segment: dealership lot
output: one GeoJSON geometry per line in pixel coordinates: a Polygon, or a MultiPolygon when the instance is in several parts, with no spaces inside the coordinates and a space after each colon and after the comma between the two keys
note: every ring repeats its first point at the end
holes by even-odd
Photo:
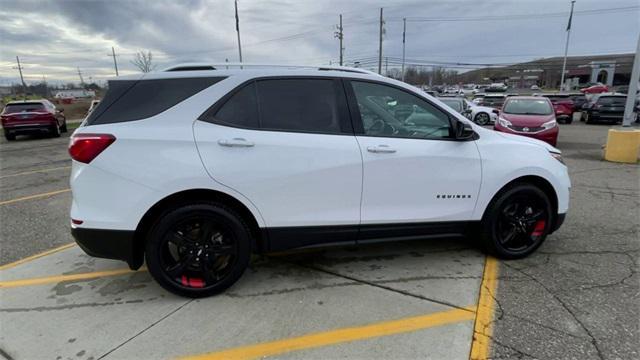
{"type": "Polygon", "coordinates": [[[640,285],[637,273],[640,245],[638,236],[639,166],[602,162],[601,154],[608,127],[575,123],[561,127],[559,144],[572,175],[572,203],[566,223],[529,259],[498,263],[497,293],[481,291],[481,284],[494,283],[484,255],[473,247],[472,240],[448,239],[317,250],[255,258],[247,274],[227,292],[216,297],[197,300],[174,297],[155,284],[145,270],[131,274],[124,263],[87,257],[72,241],[67,224],[71,193],[67,190],[70,161],[66,152],[67,139],[28,139],[0,144],[0,218],[2,222],[1,255],[0,287],[0,349],[10,358],[171,358],[208,353],[212,356],[250,358],[273,355],[284,358],[406,358],[467,359],[472,349],[482,352],[482,336],[474,338],[474,331],[483,331],[482,316],[495,316],[489,349],[493,358],[636,358],[640,355],[634,344],[640,341],[638,303],[640,285]],[[56,247],[54,251],[18,264],[13,263],[56,247]],[[491,299],[489,308],[478,304],[491,299]]]}

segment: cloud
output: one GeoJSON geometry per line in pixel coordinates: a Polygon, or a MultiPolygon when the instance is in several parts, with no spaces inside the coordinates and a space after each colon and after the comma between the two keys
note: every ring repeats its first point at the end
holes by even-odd
{"type": "MultiPolygon", "coordinates": [[[[137,70],[129,63],[135,52],[142,49],[152,51],[160,66],[186,61],[238,61],[233,1],[190,0],[186,1],[157,0],[153,1],[42,1],[3,2],[0,12],[0,84],[16,81],[15,56],[19,55],[24,64],[26,79],[36,81],[46,74],[49,79],[76,80],[78,66],[85,75],[100,79],[113,75],[113,61],[108,55],[113,45],[117,49],[120,73],[131,73],[137,70]]],[[[495,0],[455,1],[437,1],[397,0],[384,3],[385,30],[383,56],[398,58],[402,53],[402,18],[407,16],[407,58],[447,62],[490,63],[522,61],[540,57],[561,55],[564,45],[566,16],[535,17],[535,14],[568,13],[569,3],[555,0],[509,2],[495,0]],[[493,20],[444,21],[453,18],[481,18],[485,16],[493,20]],[[520,17],[509,19],[509,14],[531,14],[532,18],[520,17]]],[[[239,0],[239,7],[244,59],[249,62],[323,64],[338,60],[338,41],[333,37],[339,14],[342,13],[345,36],[345,57],[350,63],[357,61],[373,67],[377,66],[379,4],[363,0],[346,1],[276,0],[239,0]]],[[[638,8],[624,12],[575,15],[570,54],[590,54],[634,51],[639,28],[638,8]]],[[[626,7],[639,5],[636,0],[612,0],[605,3],[597,0],[582,0],[576,4],[576,10],[626,7]]]]}

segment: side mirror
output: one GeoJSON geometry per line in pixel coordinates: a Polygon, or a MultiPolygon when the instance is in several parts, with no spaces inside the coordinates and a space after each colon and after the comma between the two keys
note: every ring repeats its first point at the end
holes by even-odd
{"type": "Polygon", "coordinates": [[[62,108],[57,108],[56,110],[61,113],[65,112],[64,111],[64,109],[62,108]]]}
{"type": "Polygon", "coordinates": [[[465,122],[461,121],[457,121],[456,128],[456,139],[459,140],[469,140],[473,138],[475,133],[472,127],[472,126],[465,122]]]}

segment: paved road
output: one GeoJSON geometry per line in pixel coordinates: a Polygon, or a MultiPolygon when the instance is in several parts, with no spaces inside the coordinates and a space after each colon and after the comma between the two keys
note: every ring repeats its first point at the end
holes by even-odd
{"type": "Polygon", "coordinates": [[[639,228],[640,210],[640,175],[638,166],[603,162],[601,145],[605,143],[608,126],[588,125],[575,123],[561,127],[559,146],[570,170],[572,185],[570,211],[564,226],[547,241],[533,256],[519,261],[502,262],[500,269],[501,276],[497,297],[498,306],[493,353],[496,358],[579,359],[640,359],[640,321],[640,281],[638,274],[640,247],[639,228]]]}
{"type": "MultiPolygon", "coordinates": [[[[463,241],[445,240],[326,250],[255,261],[247,275],[224,296],[195,302],[170,296],[157,287],[146,273],[68,282],[57,281],[48,285],[3,290],[0,311],[4,324],[17,324],[10,330],[0,327],[0,349],[28,358],[51,351],[64,357],[86,358],[110,353],[115,358],[146,354],[152,357],[176,356],[217,350],[259,341],[291,337],[310,332],[381,321],[475,305],[482,273],[483,255],[463,241]],[[175,346],[175,328],[181,329],[180,346],[175,346]],[[39,335],[51,336],[45,344],[38,340],[39,335]],[[204,333],[208,341],[193,341],[204,333]],[[193,333],[193,324],[198,324],[201,333],[193,333]],[[33,333],[34,328],[53,330],[33,333]],[[220,317],[217,307],[229,315],[220,317]],[[97,330],[103,338],[92,335],[97,330]]],[[[520,261],[501,262],[492,348],[494,358],[587,359],[639,359],[636,343],[640,343],[638,301],[640,285],[637,273],[639,253],[639,166],[609,163],[599,159],[608,127],[575,123],[562,126],[560,144],[573,177],[572,202],[567,222],[535,255],[520,261]]],[[[30,139],[0,144],[0,204],[1,235],[0,240],[0,265],[73,241],[68,230],[69,192],[64,192],[23,201],[5,202],[36,194],[45,194],[67,189],[70,162],[66,150],[67,139],[30,139]]],[[[393,357],[467,358],[470,346],[472,322],[462,322],[438,328],[293,353],[283,357],[393,357]]],[[[61,274],[72,274],[123,268],[123,263],[88,258],[75,247],[2,273],[3,281],[61,274]]]]}

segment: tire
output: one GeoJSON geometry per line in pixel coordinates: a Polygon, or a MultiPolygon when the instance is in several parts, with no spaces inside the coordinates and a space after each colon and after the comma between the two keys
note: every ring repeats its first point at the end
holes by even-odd
{"type": "Polygon", "coordinates": [[[61,132],[60,127],[57,126],[57,124],[53,126],[52,127],[50,131],[50,135],[53,137],[57,138],[61,136],[61,132]]]}
{"type": "Polygon", "coordinates": [[[67,133],[68,131],[67,124],[65,120],[61,128],[61,132],[63,133],[67,133]]]}
{"type": "Polygon", "coordinates": [[[7,141],[14,141],[16,139],[16,135],[10,133],[6,131],[5,130],[4,135],[7,141]]]}
{"type": "Polygon", "coordinates": [[[503,190],[496,195],[488,207],[482,219],[482,242],[485,250],[490,254],[502,259],[516,259],[523,258],[531,254],[543,243],[551,229],[552,223],[552,207],[548,196],[536,186],[524,183],[516,183],[503,190]]]}
{"type": "Polygon", "coordinates": [[[474,122],[475,122],[479,125],[485,125],[489,124],[490,120],[490,115],[484,112],[481,112],[475,115],[474,122]]]}
{"type": "Polygon", "coordinates": [[[588,113],[586,113],[585,116],[585,123],[588,124],[592,124],[593,122],[592,116],[588,113]]]}
{"type": "Polygon", "coordinates": [[[194,298],[207,297],[224,291],[239,279],[249,264],[252,240],[251,231],[243,219],[232,210],[220,204],[209,202],[203,202],[183,206],[166,212],[159,218],[148,233],[145,246],[145,258],[149,271],[155,280],[165,289],[177,295],[194,298]]]}

